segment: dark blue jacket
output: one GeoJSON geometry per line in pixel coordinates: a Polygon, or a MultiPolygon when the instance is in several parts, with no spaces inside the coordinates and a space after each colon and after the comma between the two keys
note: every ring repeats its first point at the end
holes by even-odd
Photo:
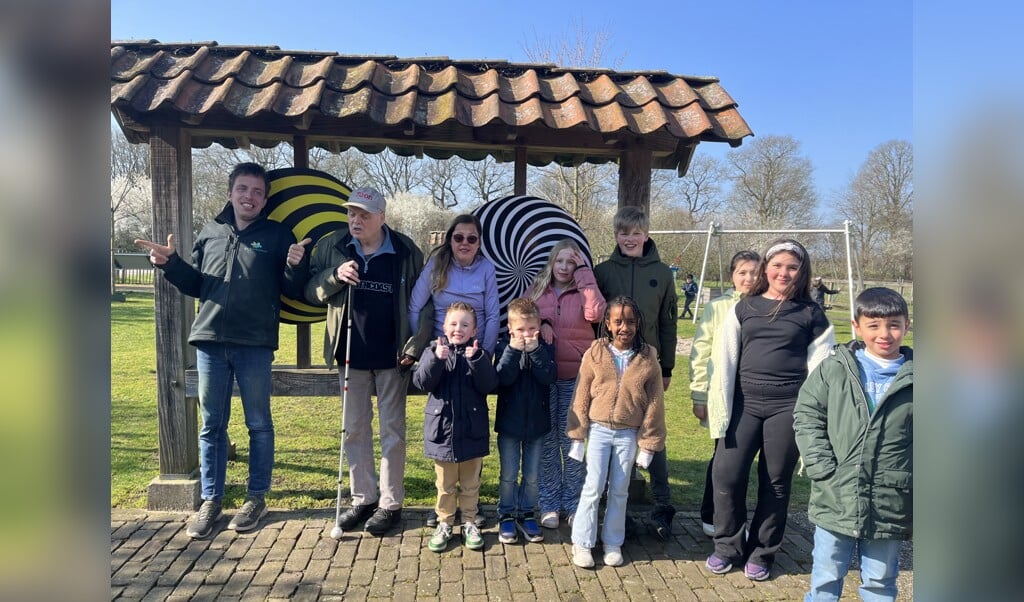
{"type": "Polygon", "coordinates": [[[413,375],[413,385],[428,393],[424,422],[424,449],[426,457],[445,462],[460,462],[488,455],[490,434],[486,396],[497,387],[497,377],[490,354],[481,348],[470,360],[465,357],[465,345],[455,346],[447,361],[439,361],[434,353],[438,343],[435,339],[424,351],[413,375]]]}
{"type": "Polygon", "coordinates": [[[498,387],[495,432],[523,441],[532,441],[548,433],[552,427],[549,407],[550,385],[555,381],[557,372],[554,360],[554,346],[540,341],[536,349],[528,353],[510,347],[508,336],[504,335],[498,342],[496,347],[498,387]]]}

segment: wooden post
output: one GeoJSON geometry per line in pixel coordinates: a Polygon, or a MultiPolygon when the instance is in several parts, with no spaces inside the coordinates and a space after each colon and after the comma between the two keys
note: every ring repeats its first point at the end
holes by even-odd
{"type": "MultiPolygon", "coordinates": [[[[154,284],[155,308],[157,395],[160,481],[193,479],[180,487],[150,484],[148,504],[151,509],[191,509],[199,499],[195,472],[198,466],[198,428],[196,399],[185,396],[185,368],[195,364],[195,354],[186,341],[194,316],[194,299],[181,294],[158,272],[154,284]]],[[[177,127],[153,126],[150,137],[154,241],[166,242],[167,234],[174,234],[176,251],[189,262],[193,243],[192,222],[192,176],[191,151],[187,132],[177,127]]]]}
{"type": "Polygon", "coordinates": [[[650,214],[650,184],[652,168],[652,153],[639,144],[627,148],[620,157],[618,196],[618,207],[631,206],[638,206],[650,214]]]}
{"type": "Polygon", "coordinates": [[[515,153],[514,178],[514,195],[526,195],[527,169],[527,150],[525,146],[515,146],[515,153]]]}
{"type": "MultiPolygon", "coordinates": [[[[296,362],[298,368],[311,368],[311,331],[309,323],[301,323],[296,325],[296,362]]],[[[294,136],[293,141],[294,166],[298,168],[308,168],[308,139],[304,136],[294,136]]],[[[312,251],[313,242],[307,248],[307,253],[312,251]]]]}

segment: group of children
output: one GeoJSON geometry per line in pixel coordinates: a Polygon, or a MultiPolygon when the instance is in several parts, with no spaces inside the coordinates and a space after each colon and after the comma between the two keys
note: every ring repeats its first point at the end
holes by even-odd
{"type": "MultiPolygon", "coordinates": [[[[488,454],[490,427],[486,396],[497,391],[496,429],[500,466],[498,537],[502,543],[543,540],[540,526],[555,528],[563,515],[572,528],[573,564],[591,568],[598,531],[598,503],[608,494],[601,532],[604,565],[622,565],[629,478],[634,465],[650,469],[659,520],[671,523],[666,455],[665,392],[670,383],[675,354],[676,296],[668,267],[657,258],[644,213],[628,207],[615,216],[617,248],[611,259],[591,271],[575,243],[561,241],[528,293],[508,305],[508,332],[497,341],[493,355],[477,339],[477,311],[460,301],[446,306],[442,335],[424,351],[412,381],[428,394],[424,424],[425,453],[436,462],[438,525],[427,547],[444,552],[453,534],[456,505],[462,510],[462,543],[471,550],[485,544],[476,524],[482,458],[488,454]],[[600,324],[596,340],[591,326],[600,324]]],[[[900,540],[910,537],[912,517],[912,351],[899,345],[910,324],[906,302],[891,289],[869,288],[857,297],[853,327],[861,341],[836,346],[831,324],[810,296],[811,263],[806,250],[797,240],[775,240],[762,257],[747,250],[732,260],[735,292],[705,307],[691,360],[694,414],[708,426],[715,445],[701,514],[715,547],[706,564],[712,574],[724,574],[741,562],[749,580],[767,580],[784,535],[792,476],[801,454],[812,485],[809,516],[816,526],[812,588],[807,600],[836,599],[855,548],[861,553],[862,594],[893,598],[900,540]],[[760,453],[758,501],[752,520],[747,521],[746,488],[753,459],[760,453]]]]}

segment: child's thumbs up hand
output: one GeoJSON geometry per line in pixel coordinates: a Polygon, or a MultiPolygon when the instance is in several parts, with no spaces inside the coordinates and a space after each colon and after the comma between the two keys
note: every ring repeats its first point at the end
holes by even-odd
{"type": "Polygon", "coordinates": [[[449,357],[450,353],[450,349],[445,343],[442,337],[438,337],[436,346],[435,351],[435,356],[440,360],[445,360],[449,357]]]}
{"type": "Polygon", "coordinates": [[[465,353],[466,358],[469,359],[475,356],[479,350],[479,340],[475,338],[472,347],[467,347],[465,353]]]}

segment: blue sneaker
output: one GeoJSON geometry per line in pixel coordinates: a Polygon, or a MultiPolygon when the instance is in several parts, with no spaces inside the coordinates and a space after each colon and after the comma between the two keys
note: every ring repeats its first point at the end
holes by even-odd
{"type": "Polygon", "coordinates": [[[540,542],[544,540],[543,534],[536,520],[531,513],[526,515],[518,524],[519,529],[523,534],[526,540],[530,542],[540,542]]]}
{"type": "Polygon", "coordinates": [[[501,518],[499,525],[499,542],[507,544],[513,544],[517,542],[516,524],[514,518],[506,515],[501,518]]]}

